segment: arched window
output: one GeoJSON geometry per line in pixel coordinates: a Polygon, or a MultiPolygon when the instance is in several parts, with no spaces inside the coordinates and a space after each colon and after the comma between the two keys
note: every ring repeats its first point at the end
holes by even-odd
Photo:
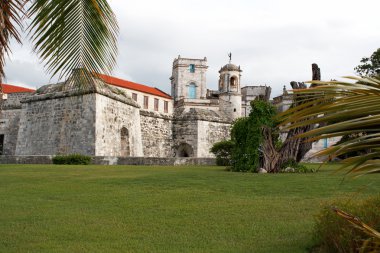
{"type": "Polygon", "coordinates": [[[190,83],[189,87],[188,88],[188,98],[193,99],[197,98],[196,97],[196,87],[195,83],[190,83]]]}
{"type": "Polygon", "coordinates": [[[124,157],[129,156],[130,156],[130,151],[129,134],[128,130],[126,127],[122,127],[120,133],[120,156],[124,157]]]}
{"type": "Polygon", "coordinates": [[[230,79],[230,82],[231,88],[236,88],[237,84],[237,77],[236,76],[232,76],[230,79]]]}
{"type": "Polygon", "coordinates": [[[179,157],[193,157],[193,149],[189,144],[185,143],[181,143],[178,148],[176,152],[176,156],[179,157]]]}

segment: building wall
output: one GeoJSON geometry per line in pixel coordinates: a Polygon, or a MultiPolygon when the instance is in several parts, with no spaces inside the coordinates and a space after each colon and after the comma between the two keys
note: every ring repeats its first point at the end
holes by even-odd
{"type": "Polygon", "coordinates": [[[173,121],[173,148],[174,152],[173,156],[179,157],[184,155],[181,155],[182,150],[185,149],[189,153],[188,147],[192,148],[191,149],[191,154],[188,156],[193,157],[198,153],[198,125],[197,121],[190,118],[186,119],[176,120],[173,121]]]}
{"type": "Polygon", "coordinates": [[[5,155],[15,155],[16,146],[17,142],[19,126],[21,113],[21,109],[5,109],[7,110],[2,110],[0,114],[0,134],[4,135],[3,150],[2,154],[5,155]]]}
{"type": "Polygon", "coordinates": [[[21,93],[17,93],[3,94],[5,95],[5,99],[3,101],[3,107],[4,109],[11,108],[21,108],[21,103],[20,101],[24,98],[29,96],[33,93],[27,92],[19,92],[21,93]]]}
{"type": "Polygon", "coordinates": [[[174,153],[172,148],[173,144],[172,139],[172,118],[161,114],[143,111],[140,111],[141,119],[141,126],[142,138],[143,152],[145,157],[173,157],[174,153]]]}
{"type": "Polygon", "coordinates": [[[137,94],[137,100],[135,100],[138,104],[143,110],[152,111],[152,112],[156,111],[154,107],[154,99],[158,99],[159,103],[158,109],[157,112],[167,115],[171,115],[173,112],[173,100],[171,99],[166,98],[146,93],[129,89],[119,87],[117,88],[123,90],[126,94],[132,98],[133,98],[133,94],[137,94]],[[144,96],[148,96],[148,108],[144,108],[144,96]],[[165,112],[164,107],[164,101],[168,102],[168,112],[165,112]]]}
{"type": "Polygon", "coordinates": [[[230,134],[231,124],[217,122],[203,121],[199,120],[197,125],[198,129],[197,130],[198,145],[196,157],[214,157],[210,150],[214,143],[224,140],[230,139],[230,134]]]}
{"type": "Polygon", "coordinates": [[[241,96],[240,94],[228,93],[223,93],[219,95],[219,110],[227,115],[232,120],[239,118],[242,114],[241,96]]]}
{"type": "Polygon", "coordinates": [[[21,93],[16,93],[4,94],[4,97],[2,109],[0,113],[0,134],[4,136],[2,155],[15,155],[18,136],[18,132],[19,128],[21,113],[21,100],[26,97],[32,93],[26,92],[21,93]]]}
{"type": "Polygon", "coordinates": [[[242,116],[245,117],[249,116],[249,114],[251,110],[250,102],[256,99],[260,99],[265,101],[269,101],[270,96],[271,92],[271,87],[265,86],[246,86],[241,89],[242,99],[242,116]]]}
{"type": "Polygon", "coordinates": [[[324,139],[319,140],[315,142],[313,142],[312,147],[312,149],[307,152],[302,160],[302,161],[307,162],[322,162],[326,160],[326,157],[314,157],[313,155],[327,148],[328,147],[330,147],[337,143],[341,138],[340,135],[339,137],[335,137],[324,139]]]}
{"type": "Polygon", "coordinates": [[[143,150],[141,136],[141,125],[140,121],[139,108],[105,96],[100,94],[94,94],[96,101],[96,120],[94,124],[89,125],[89,128],[95,128],[95,156],[143,156],[143,150]],[[126,137],[122,137],[123,128],[127,130],[127,134],[126,137]],[[128,147],[128,151],[124,151],[126,146],[128,147]]]}
{"type": "Polygon", "coordinates": [[[48,155],[78,153],[88,155],[95,155],[95,94],[89,94],[81,96],[64,96],[52,98],[48,95],[34,96],[23,103],[17,141],[16,155],[48,155]]]}

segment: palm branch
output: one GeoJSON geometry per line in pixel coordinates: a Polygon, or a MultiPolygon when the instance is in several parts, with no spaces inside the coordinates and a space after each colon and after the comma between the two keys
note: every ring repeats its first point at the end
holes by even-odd
{"type": "MultiPolygon", "coordinates": [[[[20,33],[19,32],[22,27],[22,18],[24,15],[24,8],[25,0],[10,0],[6,1],[0,1],[0,85],[4,76],[4,70],[5,56],[11,52],[10,45],[10,41],[13,37],[17,42],[21,43],[20,33]]],[[[1,88],[0,93],[3,93],[1,88]]]]}
{"type": "Polygon", "coordinates": [[[369,236],[370,236],[370,238],[364,241],[361,248],[359,250],[360,253],[369,252],[379,252],[380,248],[380,234],[377,230],[365,223],[359,218],[336,207],[332,207],[332,210],[339,216],[343,218],[350,223],[357,229],[360,230],[369,236]]]}
{"type": "Polygon", "coordinates": [[[372,173],[380,171],[380,79],[367,77],[346,77],[352,82],[332,81],[328,82],[312,81],[315,86],[311,88],[293,91],[294,95],[302,98],[303,103],[288,110],[279,115],[283,126],[289,129],[312,124],[320,126],[297,137],[308,138],[309,141],[316,141],[322,139],[356,133],[366,133],[363,135],[355,135],[356,137],[352,139],[330,147],[317,153],[316,156],[327,156],[331,158],[350,153],[354,151],[368,151],[365,155],[351,157],[343,160],[343,164],[342,168],[351,166],[349,172],[361,174],[364,173],[372,173]]]}
{"type": "Polygon", "coordinates": [[[115,16],[106,0],[34,0],[29,10],[29,15],[34,17],[29,27],[29,33],[34,44],[34,49],[45,64],[47,72],[53,76],[58,75],[60,79],[67,76],[75,69],[84,69],[79,72],[83,74],[96,73],[102,73],[109,74],[116,63],[118,26],[115,16]]]}

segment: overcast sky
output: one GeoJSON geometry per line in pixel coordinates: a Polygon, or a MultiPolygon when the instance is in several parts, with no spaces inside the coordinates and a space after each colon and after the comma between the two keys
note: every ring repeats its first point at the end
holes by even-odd
{"type": "MultiPolygon", "coordinates": [[[[321,67],[322,80],[337,79],[342,76],[355,74],[354,67],[358,65],[362,57],[369,56],[380,46],[379,0],[320,0],[316,1],[296,0],[185,0],[133,0],[109,0],[111,5],[116,14],[120,28],[118,65],[113,76],[156,87],[170,93],[170,81],[172,62],[178,55],[189,58],[200,58],[207,57],[209,67],[207,75],[208,88],[217,90],[218,70],[228,62],[228,53],[232,51],[232,62],[242,68],[242,85],[268,85],[272,87],[272,96],[280,95],[283,85],[288,85],[290,81],[306,81],[311,79],[311,64],[315,62],[321,67]]],[[[38,87],[55,80],[46,75],[38,59],[31,51],[31,46],[27,43],[22,46],[12,45],[13,55],[6,65],[6,83],[31,87],[38,87]]]]}

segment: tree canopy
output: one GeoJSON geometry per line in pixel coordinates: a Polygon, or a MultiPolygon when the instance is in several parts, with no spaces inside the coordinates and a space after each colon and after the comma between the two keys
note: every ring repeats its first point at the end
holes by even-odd
{"type": "Polygon", "coordinates": [[[371,77],[376,76],[380,76],[380,48],[378,48],[370,57],[366,57],[362,58],[360,62],[362,63],[362,64],[355,67],[355,71],[360,75],[363,76],[367,76],[371,77]]]}

